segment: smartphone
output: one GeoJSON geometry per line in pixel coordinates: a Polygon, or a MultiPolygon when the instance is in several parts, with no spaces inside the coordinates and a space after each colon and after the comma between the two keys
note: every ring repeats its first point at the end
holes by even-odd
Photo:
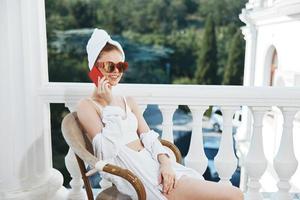
{"type": "Polygon", "coordinates": [[[96,86],[97,88],[98,86],[98,77],[100,77],[100,80],[103,76],[103,75],[100,71],[95,65],[90,72],[88,74],[89,77],[96,86]]]}

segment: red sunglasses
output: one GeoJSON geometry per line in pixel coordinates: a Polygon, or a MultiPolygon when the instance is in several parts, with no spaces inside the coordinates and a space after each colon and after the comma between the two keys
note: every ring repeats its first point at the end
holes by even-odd
{"type": "Polygon", "coordinates": [[[115,70],[116,67],[120,73],[123,73],[126,69],[127,71],[128,66],[128,62],[120,62],[116,63],[109,61],[105,61],[107,62],[97,62],[97,66],[104,69],[105,72],[110,73],[114,72],[115,70]]]}

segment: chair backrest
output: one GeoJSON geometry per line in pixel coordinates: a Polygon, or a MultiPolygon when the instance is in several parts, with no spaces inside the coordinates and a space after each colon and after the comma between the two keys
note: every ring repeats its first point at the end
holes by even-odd
{"type": "Polygon", "coordinates": [[[91,141],[89,140],[87,136],[86,131],[83,127],[83,126],[80,121],[77,115],[77,112],[72,112],[73,115],[81,131],[81,135],[83,136],[85,144],[85,148],[93,155],[94,155],[93,148],[91,141]]]}
{"type": "Polygon", "coordinates": [[[93,167],[95,167],[95,165],[98,160],[93,154],[93,150],[91,142],[89,140],[84,132],[84,130],[81,125],[77,116],[77,112],[71,112],[73,113],[68,113],[64,118],[62,122],[62,127],[61,127],[63,135],[64,138],[67,143],[71,149],[75,154],[85,186],[87,195],[89,200],[94,200],[93,194],[92,192],[90,183],[87,176],[84,174],[86,174],[86,170],[84,162],[88,164],[93,167]]]}
{"type": "Polygon", "coordinates": [[[91,146],[90,144],[85,142],[89,139],[84,139],[84,135],[81,129],[80,125],[76,119],[77,118],[77,114],[76,112],[72,112],[72,113],[67,114],[64,118],[62,122],[62,132],[65,139],[67,143],[76,155],[77,155],[85,162],[90,165],[90,166],[95,167],[95,165],[98,160],[92,153],[91,146]],[[88,146],[88,148],[85,147],[88,146]]]}

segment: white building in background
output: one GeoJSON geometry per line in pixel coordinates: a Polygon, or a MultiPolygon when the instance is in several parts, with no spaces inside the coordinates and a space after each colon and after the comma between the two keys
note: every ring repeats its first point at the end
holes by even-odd
{"type": "MultiPolygon", "coordinates": [[[[244,86],[216,86],[121,84],[113,92],[120,94],[125,90],[130,96],[135,96],[143,109],[149,104],[158,104],[163,117],[163,138],[173,141],[173,127],[172,116],[178,105],[189,105],[193,118],[198,123],[193,123],[191,142],[188,155],[185,160],[187,166],[192,167],[203,173],[207,166],[207,160],[203,148],[201,123],[203,114],[209,105],[220,105],[223,114],[224,128],[222,135],[221,144],[215,161],[216,167],[222,181],[228,183],[236,168],[237,162],[232,146],[232,115],[242,105],[246,105],[252,110],[254,122],[252,137],[251,130],[252,125],[249,116],[240,135],[238,143],[242,153],[250,150],[242,163],[246,166],[248,170],[244,177],[248,184],[244,184],[245,193],[249,200],[263,199],[259,191],[280,191],[275,193],[276,199],[289,200],[289,182],[292,175],[292,191],[300,192],[298,180],[300,168],[297,169],[297,162],[300,158],[299,117],[294,118],[294,113],[300,110],[300,87],[269,88],[264,86],[272,85],[277,86],[294,86],[299,85],[300,19],[300,0],[250,0],[239,17],[247,24],[243,29],[246,41],[245,73],[244,86]],[[272,117],[265,117],[263,129],[261,125],[262,117],[271,107],[280,105],[283,112],[284,123],[276,108],[266,113],[272,117]],[[272,179],[275,175],[274,167],[281,182],[272,179]],[[260,186],[259,181],[262,173],[264,175],[260,186]],[[268,169],[265,174],[265,166],[268,161],[268,169]],[[295,145],[295,152],[293,148],[293,136],[295,145]],[[263,132],[264,140],[260,137],[263,132]],[[274,157],[276,162],[272,164],[274,157]],[[266,157],[264,157],[263,146],[266,157]]],[[[53,168],[52,160],[50,114],[50,103],[64,103],[72,112],[75,105],[79,99],[88,95],[92,90],[92,84],[86,83],[51,83],[48,79],[46,29],[45,12],[45,5],[43,0],[0,0],[0,109],[0,199],[11,200],[21,200],[25,199],[36,200],[44,199],[55,200],[68,199],[81,200],[85,198],[85,194],[82,188],[82,182],[74,156],[70,150],[66,158],[66,166],[72,177],[70,190],[62,186],[63,180],[61,173],[53,168]]]]}
{"type": "Polygon", "coordinates": [[[246,25],[242,29],[246,42],[246,51],[245,64],[244,85],[259,86],[300,86],[300,61],[299,57],[300,47],[300,0],[250,0],[240,14],[240,18],[246,25]]]}
{"type": "MultiPolygon", "coordinates": [[[[244,86],[258,86],[287,87],[300,86],[300,0],[250,0],[240,14],[240,19],[246,24],[242,29],[246,43],[244,81],[244,86]]],[[[283,119],[281,111],[276,107],[272,107],[272,110],[267,113],[264,117],[263,137],[265,154],[268,161],[268,167],[261,180],[262,185],[264,191],[277,191],[276,183],[278,180],[276,173],[272,167],[273,159],[277,154],[280,142],[282,130],[283,119]]],[[[298,112],[295,117],[293,130],[295,154],[298,161],[300,160],[300,112],[298,112]]],[[[245,141],[249,140],[251,131],[250,128],[251,116],[245,107],[244,112],[246,115],[246,125],[241,128],[241,141],[245,139],[245,141]]],[[[300,192],[300,172],[299,168],[291,179],[292,191],[300,192]]],[[[241,152],[244,144],[240,143],[241,152]]],[[[248,181],[246,175],[244,181],[248,181]]]]}

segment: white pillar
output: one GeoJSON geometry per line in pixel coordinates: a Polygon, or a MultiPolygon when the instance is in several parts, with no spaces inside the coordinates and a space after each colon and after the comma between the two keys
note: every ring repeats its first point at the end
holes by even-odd
{"type": "Polygon", "coordinates": [[[173,123],[172,118],[173,120],[173,115],[178,106],[170,105],[159,105],[159,110],[160,108],[163,117],[162,128],[162,139],[165,139],[173,143],[174,142],[173,135],[173,123]]]}
{"type": "Polygon", "coordinates": [[[244,86],[253,86],[254,84],[255,67],[256,57],[257,37],[257,30],[249,15],[248,11],[245,9],[243,9],[241,15],[240,13],[239,17],[243,23],[244,22],[246,26],[241,27],[242,33],[243,33],[246,44],[245,49],[244,72],[244,76],[243,83],[244,86]]]}
{"type": "MultiPolygon", "coordinates": [[[[245,48],[244,73],[243,80],[243,86],[254,86],[254,80],[256,55],[257,39],[257,30],[252,20],[250,19],[248,11],[249,6],[254,6],[254,1],[250,1],[246,5],[247,9],[243,9],[241,14],[239,16],[242,22],[243,22],[247,25],[242,27],[241,28],[246,43],[245,48]]],[[[241,125],[238,129],[236,135],[237,142],[239,149],[239,145],[243,146],[246,143],[250,141],[252,130],[252,125],[253,119],[252,121],[251,113],[247,106],[242,106],[242,121],[241,125]]],[[[245,156],[241,155],[240,159],[241,163],[241,172],[240,187],[243,191],[247,190],[248,175],[245,170],[243,162],[245,160],[245,156]]]]}
{"type": "Polygon", "coordinates": [[[283,130],[280,144],[278,152],[275,157],[273,162],[275,170],[279,178],[279,182],[277,183],[278,191],[275,195],[274,199],[279,200],[293,200],[289,192],[291,186],[289,182],[292,176],[297,170],[298,162],[296,159],[294,152],[293,133],[293,125],[294,117],[299,108],[295,107],[288,108],[288,107],[281,108],[283,116],[284,122],[283,126],[283,130]]]}
{"type": "MultiPolygon", "coordinates": [[[[257,31],[255,26],[252,22],[248,15],[249,15],[247,10],[243,9],[243,10],[239,17],[245,24],[247,25],[241,28],[246,43],[245,50],[244,72],[243,85],[246,86],[254,86],[255,65],[256,57],[257,31]]],[[[250,133],[252,132],[251,127],[252,122],[251,118],[251,114],[247,107],[243,106],[243,118],[241,126],[237,134],[239,139],[244,140],[250,140],[250,133]]]]}
{"type": "Polygon", "coordinates": [[[47,66],[47,52],[45,18],[45,8],[44,1],[36,0],[27,1],[13,0],[0,0],[0,24],[1,28],[0,35],[0,89],[1,93],[0,104],[1,109],[0,116],[1,124],[0,129],[1,137],[0,144],[1,148],[0,155],[0,189],[1,199],[41,199],[41,195],[44,199],[60,199],[65,195],[65,191],[62,185],[63,179],[60,173],[52,168],[51,132],[50,127],[50,111],[49,104],[42,101],[39,95],[38,90],[48,81],[47,66]]]}
{"type": "Polygon", "coordinates": [[[251,139],[250,147],[245,160],[245,164],[246,172],[248,173],[249,177],[248,184],[248,188],[245,197],[245,199],[250,200],[262,200],[263,198],[260,192],[259,191],[261,187],[261,185],[259,181],[261,177],[265,171],[267,166],[267,161],[264,153],[263,146],[262,133],[263,119],[265,112],[270,108],[268,107],[250,107],[251,110],[253,114],[253,120],[254,122],[253,127],[253,131],[251,139]]]}
{"type": "Polygon", "coordinates": [[[221,141],[219,149],[217,154],[214,160],[215,162],[216,169],[218,173],[220,178],[220,182],[225,182],[223,183],[231,184],[230,179],[235,171],[237,167],[237,159],[234,153],[233,143],[232,126],[232,122],[233,116],[235,112],[238,108],[237,106],[222,106],[221,108],[223,119],[223,128],[221,141]]]}
{"type": "Polygon", "coordinates": [[[193,126],[192,131],[191,140],[188,153],[186,157],[185,158],[185,165],[192,168],[196,170],[201,174],[204,174],[208,164],[208,160],[205,154],[204,149],[203,141],[202,124],[202,120],[204,112],[207,110],[208,106],[189,106],[190,109],[192,113],[193,119],[193,126]]]}

